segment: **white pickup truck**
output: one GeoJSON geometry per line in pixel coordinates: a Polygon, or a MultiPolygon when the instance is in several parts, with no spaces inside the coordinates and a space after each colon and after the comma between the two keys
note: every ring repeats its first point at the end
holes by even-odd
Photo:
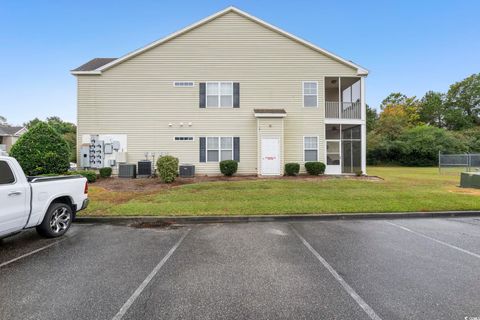
{"type": "Polygon", "coordinates": [[[0,156],[0,238],[14,234],[28,228],[36,227],[38,233],[46,237],[57,237],[63,235],[69,228],[76,212],[86,208],[88,204],[88,187],[87,180],[81,176],[28,177],[24,173],[18,162],[12,157],[0,156]]]}

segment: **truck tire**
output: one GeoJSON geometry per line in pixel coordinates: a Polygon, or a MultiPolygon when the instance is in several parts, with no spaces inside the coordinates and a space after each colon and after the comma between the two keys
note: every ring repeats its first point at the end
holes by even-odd
{"type": "Polygon", "coordinates": [[[49,208],[46,213],[44,218],[41,224],[36,227],[37,232],[41,235],[45,237],[52,238],[62,236],[69,228],[71,224],[73,215],[70,206],[66,204],[62,203],[53,203],[49,208]]]}

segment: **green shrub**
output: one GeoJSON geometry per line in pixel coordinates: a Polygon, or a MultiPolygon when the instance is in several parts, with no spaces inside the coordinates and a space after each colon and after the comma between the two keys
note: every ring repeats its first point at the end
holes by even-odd
{"type": "Polygon", "coordinates": [[[12,147],[10,151],[10,156],[15,157],[20,164],[26,175],[53,174],[61,174],[66,172],[69,168],[69,161],[70,153],[69,146],[59,133],[47,124],[43,122],[39,122],[22,135],[12,147]]]}
{"type": "Polygon", "coordinates": [[[97,174],[95,171],[91,170],[78,170],[80,171],[75,171],[70,174],[74,175],[76,174],[81,175],[86,178],[89,183],[93,183],[96,182],[97,178],[97,174]]]}
{"type": "Polygon", "coordinates": [[[112,172],[112,168],[110,167],[99,168],[99,173],[101,178],[107,178],[111,176],[112,172]]]}
{"type": "Polygon", "coordinates": [[[397,164],[411,166],[433,166],[438,164],[438,155],[439,151],[443,153],[463,153],[473,148],[469,147],[472,143],[459,134],[440,128],[424,125],[407,129],[401,133],[399,137],[393,140],[383,136],[377,132],[373,132],[368,136],[367,157],[368,164],[397,164]]]}
{"type": "Polygon", "coordinates": [[[234,160],[224,160],[219,163],[221,173],[225,175],[226,176],[232,176],[237,172],[238,166],[238,162],[234,160]]]}
{"type": "Polygon", "coordinates": [[[295,176],[299,174],[300,168],[300,164],[296,163],[286,163],[285,165],[284,172],[285,170],[285,175],[290,176],[295,176]]]}
{"type": "Polygon", "coordinates": [[[319,175],[324,173],[326,167],[324,163],[320,162],[306,162],[305,164],[305,168],[308,174],[313,175],[319,175]]]}
{"type": "Polygon", "coordinates": [[[157,170],[160,177],[163,182],[168,183],[174,182],[178,174],[178,168],[179,162],[178,158],[172,156],[166,155],[168,156],[161,156],[157,161],[157,170]]]}

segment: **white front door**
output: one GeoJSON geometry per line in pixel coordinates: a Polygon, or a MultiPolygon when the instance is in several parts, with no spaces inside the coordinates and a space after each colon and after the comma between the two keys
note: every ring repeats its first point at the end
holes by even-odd
{"type": "Polygon", "coordinates": [[[280,175],[280,144],[278,138],[262,138],[261,143],[261,175],[280,175]]]}

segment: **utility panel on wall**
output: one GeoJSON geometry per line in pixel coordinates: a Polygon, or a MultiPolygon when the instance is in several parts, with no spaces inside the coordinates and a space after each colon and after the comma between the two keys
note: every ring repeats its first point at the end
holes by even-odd
{"type": "Polygon", "coordinates": [[[86,134],[82,136],[81,159],[80,165],[84,168],[93,168],[97,169],[105,167],[116,167],[120,163],[127,161],[127,134],[86,134]],[[88,155],[86,154],[88,145],[88,155]]]}

